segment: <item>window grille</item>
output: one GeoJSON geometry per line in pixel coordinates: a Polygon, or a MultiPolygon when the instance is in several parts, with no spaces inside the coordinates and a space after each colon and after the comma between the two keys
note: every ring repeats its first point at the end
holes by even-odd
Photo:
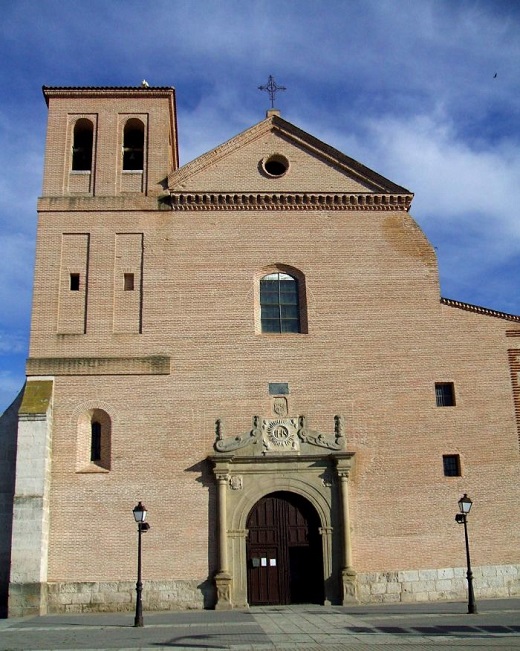
{"type": "Polygon", "coordinates": [[[260,282],[261,329],[263,333],[300,333],[299,295],[298,282],[296,278],[284,273],[272,273],[263,277],[260,282]]]}
{"type": "Polygon", "coordinates": [[[436,406],[441,407],[455,406],[455,400],[454,387],[453,383],[435,383],[436,406]]]}

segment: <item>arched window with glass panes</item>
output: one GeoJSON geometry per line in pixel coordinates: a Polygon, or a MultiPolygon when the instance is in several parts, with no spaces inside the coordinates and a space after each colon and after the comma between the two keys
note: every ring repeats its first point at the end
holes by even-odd
{"type": "Polygon", "coordinates": [[[260,295],[261,329],[262,333],[301,333],[299,287],[298,279],[293,276],[283,272],[272,272],[260,278],[260,295]]]}

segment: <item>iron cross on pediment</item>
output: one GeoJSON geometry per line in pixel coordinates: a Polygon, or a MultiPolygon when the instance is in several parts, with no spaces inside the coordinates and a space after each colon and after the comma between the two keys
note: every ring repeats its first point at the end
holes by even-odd
{"type": "Polygon", "coordinates": [[[285,91],[287,87],[277,85],[272,75],[269,75],[268,81],[266,85],[259,86],[258,88],[259,90],[268,92],[270,98],[271,104],[271,108],[274,108],[274,104],[276,92],[281,91],[285,91]]]}

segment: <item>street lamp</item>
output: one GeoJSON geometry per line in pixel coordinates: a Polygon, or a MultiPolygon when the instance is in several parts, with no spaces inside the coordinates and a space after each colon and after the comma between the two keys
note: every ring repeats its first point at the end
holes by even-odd
{"type": "Polygon", "coordinates": [[[458,502],[459,509],[460,513],[456,514],[455,520],[459,523],[464,523],[465,542],[467,563],[468,598],[468,614],[478,614],[473,587],[473,574],[471,569],[471,565],[469,545],[467,526],[467,518],[472,506],[472,501],[465,493],[458,502]]]}
{"type": "Polygon", "coordinates": [[[142,591],[141,568],[141,548],[142,550],[141,539],[142,533],[147,531],[151,526],[145,522],[147,512],[146,508],[140,500],[138,504],[133,510],[134,518],[138,526],[138,549],[137,572],[136,595],[136,610],[134,622],[134,627],[143,627],[142,602],[142,591]]]}

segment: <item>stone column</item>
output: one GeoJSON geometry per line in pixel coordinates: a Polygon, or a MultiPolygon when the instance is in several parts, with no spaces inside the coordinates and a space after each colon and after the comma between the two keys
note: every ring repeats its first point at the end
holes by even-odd
{"type": "Polygon", "coordinates": [[[332,535],[333,531],[332,527],[320,527],[319,532],[322,537],[323,563],[323,568],[325,581],[324,600],[324,605],[331,605],[333,601],[333,591],[329,578],[332,574],[332,535]]]}
{"type": "Polygon", "coordinates": [[[231,600],[233,608],[248,608],[247,593],[247,572],[246,549],[246,541],[248,534],[248,529],[230,530],[228,532],[228,541],[230,544],[230,573],[232,577],[231,590],[231,600]]]}
{"type": "Polygon", "coordinates": [[[343,597],[343,604],[354,603],[358,602],[357,595],[357,588],[356,573],[352,565],[352,544],[350,530],[349,499],[348,488],[348,480],[350,468],[338,467],[338,475],[340,482],[341,514],[342,532],[342,575],[343,597]]]}
{"type": "Polygon", "coordinates": [[[228,535],[227,516],[227,491],[229,483],[228,463],[221,464],[217,461],[215,469],[215,475],[217,482],[218,518],[218,550],[219,568],[215,578],[217,597],[215,608],[218,610],[227,610],[232,608],[231,595],[231,586],[232,578],[229,571],[227,535],[228,535]]]}

